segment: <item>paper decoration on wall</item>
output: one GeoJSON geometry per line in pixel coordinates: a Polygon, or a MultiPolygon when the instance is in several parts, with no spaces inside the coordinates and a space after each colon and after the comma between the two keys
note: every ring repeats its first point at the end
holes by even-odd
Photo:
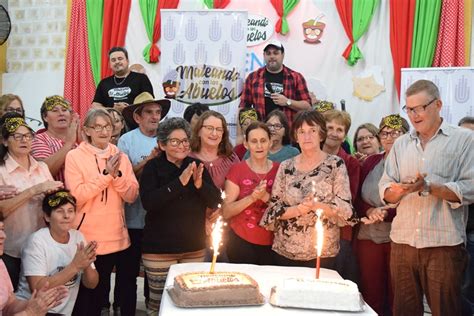
{"type": "Polygon", "coordinates": [[[303,28],[304,42],[311,44],[317,44],[321,43],[320,38],[322,37],[326,24],[321,21],[321,20],[324,15],[322,14],[317,17],[313,19],[311,19],[307,21],[302,24],[303,28]]]}
{"type": "Polygon", "coordinates": [[[377,82],[372,74],[371,76],[367,77],[360,78],[356,77],[352,78],[354,90],[353,95],[363,100],[367,101],[371,101],[383,91],[385,90],[384,86],[377,83],[377,82]]]}

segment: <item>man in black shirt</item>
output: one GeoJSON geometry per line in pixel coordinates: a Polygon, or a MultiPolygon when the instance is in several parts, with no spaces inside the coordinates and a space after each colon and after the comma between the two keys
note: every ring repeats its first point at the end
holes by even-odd
{"type": "Polygon", "coordinates": [[[112,107],[122,113],[123,108],[132,103],[136,96],[143,92],[150,92],[153,96],[153,88],[150,81],[146,75],[139,73],[130,71],[129,66],[128,53],[126,49],[122,47],[113,47],[109,52],[109,64],[114,73],[112,76],[102,79],[97,87],[92,106],[95,107],[112,107]]]}

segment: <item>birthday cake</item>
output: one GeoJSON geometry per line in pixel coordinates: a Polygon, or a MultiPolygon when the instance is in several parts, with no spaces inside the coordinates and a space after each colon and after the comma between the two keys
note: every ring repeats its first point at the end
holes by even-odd
{"type": "Polygon", "coordinates": [[[361,311],[364,304],[359,293],[357,285],[349,280],[315,279],[290,278],[283,281],[281,286],[272,287],[270,301],[272,305],[283,307],[307,308],[314,309],[348,311],[361,311]]]}
{"type": "Polygon", "coordinates": [[[182,307],[198,307],[221,306],[231,306],[260,305],[264,303],[264,299],[259,290],[259,287],[256,281],[246,274],[237,272],[217,272],[213,273],[199,272],[192,272],[179,275],[175,277],[173,286],[167,290],[175,305],[182,307]]]}

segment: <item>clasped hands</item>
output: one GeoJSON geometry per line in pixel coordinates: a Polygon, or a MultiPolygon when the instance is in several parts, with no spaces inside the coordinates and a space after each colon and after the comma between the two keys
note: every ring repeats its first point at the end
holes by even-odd
{"type": "Polygon", "coordinates": [[[421,174],[417,172],[417,175],[404,178],[401,183],[391,183],[390,188],[391,191],[400,196],[402,196],[406,195],[410,193],[422,191],[424,186],[424,180],[427,174],[425,173],[421,174]]]}
{"type": "Polygon", "coordinates": [[[266,190],[267,184],[267,180],[261,180],[259,184],[255,187],[251,194],[251,197],[254,202],[255,202],[258,200],[260,200],[264,202],[268,201],[269,197],[270,197],[268,192],[266,190]]]}
{"type": "Polygon", "coordinates": [[[194,185],[196,189],[200,189],[202,186],[202,176],[204,168],[204,164],[200,163],[199,162],[199,166],[197,166],[196,162],[192,162],[185,168],[179,177],[179,179],[183,186],[186,186],[192,177],[193,179],[194,185]]]}
{"type": "Polygon", "coordinates": [[[119,152],[111,156],[107,159],[106,168],[105,167],[106,174],[110,174],[114,178],[120,175],[120,169],[119,171],[121,159],[121,153],[119,152]]]}
{"type": "Polygon", "coordinates": [[[303,199],[301,203],[297,204],[296,207],[299,213],[297,214],[300,216],[304,215],[310,212],[311,211],[315,211],[318,209],[324,210],[323,211],[326,217],[330,217],[334,216],[335,212],[326,204],[318,201],[314,194],[309,194],[303,199]]]}

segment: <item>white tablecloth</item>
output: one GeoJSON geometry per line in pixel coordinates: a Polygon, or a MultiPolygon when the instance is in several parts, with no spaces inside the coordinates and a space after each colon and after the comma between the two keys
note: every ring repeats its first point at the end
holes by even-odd
{"type": "MultiPolygon", "coordinates": [[[[320,311],[305,309],[281,308],[272,306],[269,302],[270,291],[272,287],[281,283],[283,279],[291,277],[300,277],[315,278],[315,269],[298,267],[260,266],[256,265],[238,264],[216,263],[215,271],[234,271],[248,274],[258,282],[261,292],[265,298],[265,304],[261,306],[231,307],[199,308],[179,308],[174,305],[166,290],[161,301],[160,316],[199,315],[220,315],[230,316],[234,315],[243,316],[259,315],[257,316],[268,315],[274,316],[283,315],[342,315],[377,315],[366,303],[364,311],[355,313],[343,312],[320,311]]],[[[185,272],[202,271],[209,271],[210,267],[210,263],[185,263],[171,266],[166,282],[166,287],[173,286],[175,276],[185,272]]],[[[320,274],[320,278],[342,279],[336,271],[325,269],[321,269],[320,274]]]]}

